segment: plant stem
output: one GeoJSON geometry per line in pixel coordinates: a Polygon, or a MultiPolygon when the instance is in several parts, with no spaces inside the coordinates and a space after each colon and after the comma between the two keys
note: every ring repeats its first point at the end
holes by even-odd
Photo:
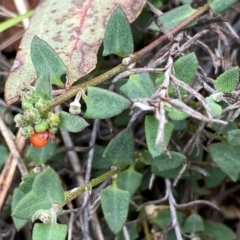
{"type": "MultiPolygon", "coordinates": [[[[101,84],[122,71],[132,64],[135,63],[141,58],[155,48],[164,41],[168,39],[166,35],[162,35],[148,46],[135,53],[130,55],[130,60],[128,64],[120,64],[112,69],[94,78],[87,82],[79,84],[70,88],[63,94],[55,98],[52,102],[50,106],[50,109],[52,109],[58,105],[68,100],[77,94],[77,92],[88,87],[89,86],[95,86],[101,84]]],[[[203,6],[203,7],[199,9],[193,14],[182,22],[177,26],[169,32],[173,35],[177,33],[183,28],[198,17],[205,13],[209,9],[209,5],[207,4],[203,6]]]]}
{"type": "Polygon", "coordinates": [[[124,164],[116,167],[115,165],[112,169],[96,178],[93,179],[89,182],[77,188],[75,188],[69,191],[65,192],[65,199],[66,203],[67,203],[71,201],[77,197],[77,196],[86,191],[87,191],[91,192],[92,188],[97,185],[109,178],[116,174],[128,166],[129,165],[124,164]]]}

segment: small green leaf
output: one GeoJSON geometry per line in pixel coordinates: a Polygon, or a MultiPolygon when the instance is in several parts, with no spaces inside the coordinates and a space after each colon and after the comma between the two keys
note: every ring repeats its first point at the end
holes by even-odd
{"type": "Polygon", "coordinates": [[[4,165],[7,159],[8,155],[8,148],[7,150],[6,146],[0,145],[0,157],[1,155],[0,162],[0,169],[2,165],[4,165]]]}
{"type": "MultiPolygon", "coordinates": [[[[192,85],[197,69],[198,65],[198,60],[195,54],[196,53],[190,53],[179,58],[174,64],[174,68],[176,77],[180,80],[184,82],[189,85],[192,85]]],[[[184,94],[188,92],[184,89],[180,87],[180,91],[184,94]]]]}
{"type": "Polygon", "coordinates": [[[238,0],[226,0],[228,1],[224,0],[208,0],[208,2],[210,6],[211,9],[213,10],[214,14],[217,14],[222,12],[228,9],[234,4],[238,2],[238,0]]]}
{"type": "Polygon", "coordinates": [[[124,12],[118,7],[113,13],[108,21],[105,31],[103,42],[104,51],[103,52],[103,56],[106,56],[111,54],[115,54],[121,57],[125,56],[125,55],[133,53],[134,49],[133,40],[133,38],[130,25],[124,12]]]}
{"type": "Polygon", "coordinates": [[[221,169],[214,167],[206,166],[205,169],[209,175],[204,178],[205,184],[207,188],[213,188],[219,186],[223,181],[226,177],[226,175],[221,169]]]}
{"type": "Polygon", "coordinates": [[[64,88],[64,84],[62,83],[61,78],[63,75],[67,73],[67,70],[63,62],[55,51],[48,43],[36,36],[34,36],[34,37],[31,44],[31,56],[34,67],[38,78],[45,77],[49,74],[50,82],[53,84],[62,88],[64,88]]]}
{"type": "Polygon", "coordinates": [[[204,227],[202,219],[198,214],[193,213],[193,214],[190,215],[185,221],[183,227],[183,231],[187,233],[194,233],[199,231],[203,231],[204,229],[204,227]]]}
{"type": "Polygon", "coordinates": [[[156,88],[153,81],[148,73],[142,73],[140,74],[134,74],[129,77],[129,79],[126,84],[125,84],[119,89],[129,98],[147,98],[152,96],[152,95],[156,90],[156,88]]]}
{"type": "MultiPolygon", "coordinates": [[[[159,17],[159,20],[164,26],[167,30],[173,29],[175,27],[184,20],[197,11],[191,7],[190,4],[187,4],[182,6],[174,8],[174,9],[165,13],[159,17]]],[[[159,31],[159,27],[157,26],[155,22],[154,22],[150,25],[149,29],[153,30],[154,31],[159,31]]],[[[195,24],[197,22],[195,21],[189,25],[187,26],[191,26],[195,24]]]]}
{"type": "Polygon", "coordinates": [[[182,120],[186,119],[189,115],[184,112],[173,107],[172,107],[170,111],[168,113],[169,118],[171,118],[173,120],[182,120]]]}
{"type": "Polygon", "coordinates": [[[37,92],[38,92],[43,99],[47,100],[51,100],[52,98],[52,89],[50,79],[49,73],[47,72],[46,74],[42,73],[41,76],[39,76],[37,80],[36,87],[35,87],[37,92]]]}
{"type": "MultiPolygon", "coordinates": [[[[167,227],[170,222],[171,224],[172,219],[171,218],[170,211],[169,209],[165,209],[160,211],[159,211],[155,219],[154,218],[154,222],[163,230],[167,228],[165,227],[167,227]]],[[[182,226],[183,222],[185,218],[185,215],[181,212],[177,211],[177,219],[180,226],[182,226]]]]}
{"type": "Polygon", "coordinates": [[[237,85],[239,81],[239,69],[237,66],[226,71],[219,76],[218,77],[214,82],[214,86],[217,91],[220,92],[226,93],[230,93],[234,90],[237,85]]]}
{"type": "Polygon", "coordinates": [[[51,202],[58,203],[63,205],[65,202],[65,200],[62,186],[58,175],[52,168],[48,167],[42,171],[42,172],[37,175],[33,183],[33,185],[32,190],[36,196],[41,197],[47,199],[51,202]]]}
{"type": "Polygon", "coordinates": [[[209,97],[204,98],[206,99],[206,102],[210,109],[213,117],[217,117],[221,115],[222,111],[222,109],[221,105],[220,105],[216,103],[215,102],[212,98],[211,96],[209,97]]]}
{"type": "MultiPolygon", "coordinates": [[[[218,222],[206,221],[204,223],[204,232],[202,233],[209,235],[215,239],[218,240],[233,240],[237,239],[235,234],[232,229],[231,229],[224,224],[218,222]]],[[[205,240],[209,240],[209,237],[203,237],[200,239],[205,240]]]]}
{"type": "MultiPolygon", "coordinates": [[[[158,128],[159,123],[157,119],[155,117],[146,115],[148,116],[145,117],[145,132],[148,149],[152,156],[154,158],[162,154],[163,152],[162,146],[158,145],[155,144],[156,138],[157,138],[158,128]]],[[[168,122],[165,124],[164,133],[164,145],[167,147],[168,144],[174,127],[172,123],[168,122]]]]}
{"type": "Polygon", "coordinates": [[[143,175],[138,172],[135,170],[133,165],[128,169],[126,170],[119,173],[118,172],[117,178],[117,182],[120,187],[125,190],[129,191],[130,195],[132,196],[140,185],[142,178],[143,175]]]}
{"type": "Polygon", "coordinates": [[[114,164],[119,164],[123,163],[125,164],[129,164],[131,163],[133,159],[134,143],[134,137],[132,131],[127,129],[125,129],[119,133],[110,141],[105,150],[103,154],[104,158],[109,160],[114,164]]]}
{"type": "Polygon", "coordinates": [[[101,205],[104,216],[107,223],[112,232],[116,234],[119,233],[123,226],[127,218],[128,211],[130,198],[130,193],[127,191],[119,189],[116,185],[116,183],[113,183],[113,185],[101,191],[101,205]]]}
{"type": "Polygon", "coordinates": [[[84,96],[83,98],[86,103],[87,107],[86,113],[85,111],[84,117],[91,118],[104,119],[112,117],[117,115],[123,111],[124,110],[130,107],[131,103],[129,100],[116,93],[103,89],[95,87],[88,87],[87,90],[88,94],[85,98],[84,96]]]}
{"type": "Polygon", "coordinates": [[[50,209],[52,205],[51,202],[46,199],[42,196],[41,197],[41,198],[36,196],[32,191],[30,191],[22,198],[14,209],[12,216],[17,218],[22,219],[30,220],[34,214],[36,212],[41,209],[46,209],[44,210],[50,209]]]}
{"type": "MultiPolygon", "coordinates": [[[[13,194],[11,207],[12,211],[13,213],[13,211],[17,205],[20,200],[24,197],[25,193],[18,188],[15,188],[13,194]]],[[[28,221],[26,220],[21,219],[13,217],[13,221],[15,226],[17,230],[19,230],[25,226],[28,221]]]]}
{"type": "MultiPolygon", "coordinates": [[[[129,234],[129,236],[131,240],[135,240],[139,239],[139,235],[138,231],[137,224],[133,224],[125,226],[127,227],[127,230],[129,234]]],[[[115,240],[126,240],[126,237],[125,239],[124,234],[122,230],[114,239],[115,240]]]]}
{"type": "Polygon", "coordinates": [[[240,129],[234,129],[236,130],[232,130],[227,133],[227,139],[229,144],[233,146],[240,145],[240,129]]]}
{"type": "Polygon", "coordinates": [[[33,240],[65,240],[67,235],[67,225],[63,224],[59,224],[53,225],[49,223],[47,224],[36,223],[34,226],[33,231],[33,240]]]}
{"type": "Polygon", "coordinates": [[[25,194],[29,192],[32,188],[33,183],[36,176],[36,174],[32,173],[29,174],[22,177],[22,181],[19,186],[19,187],[25,194]]]}
{"type": "Polygon", "coordinates": [[[186,156],[183,155],[177,152],[170,151],[171,158],[164,153],[163,153],[159,156],[154,158],[150,155],[148,151],[144,151],[143,154],[144,159],[151,164],[157,167],[160,172],[165,171],[172,169],[178,168],[186,159],[186,156]]]}
{"type": "Polygon", "coordinates": [[[84,119],[80,117],[69,113],[64,111],[61,111],[59,115],[60,119],[60,122],[59,127],[64,130],[71,132],[79,132],[81,131],[89,125],[84,119]]]}
{"type": "Polygon", "coordinates": [[[234,146],[228,145],[230,144],[221,143],[218,143],[210,145],[209,150],[211,157],[212,158],[214,162],[216,162],[223,172],[225,172],[233,181],[237,181],[240,171],[240,163],[239,159],[240,153],[240,147],[234,146]]]}
{"type": "Polygon", "coordinates": [[[26,156],[26,157],[30,159],[30,160],[35,162],[35,164],[39,165],[46,162],[48,159],[55,155],[56,151],[56,143],[52,141],[49,140],[47,144],[44,148],[36,148],[31,145],[28,149],[26,156]]]}
{"type": "Polygon", "coordinates": [[[54,170],[48,167],[36,176],[32,185],[32,190],[27,193],[19,202],[14,210],[13,215],[15,217],[28,220],[39,210],[43,209],[47,210],[51,208],[53,203],[55,204],[59,204],[59,207],[64,205],[65,201],[64,192],[62,188],[60,180],[58,176],[54,170]]]}

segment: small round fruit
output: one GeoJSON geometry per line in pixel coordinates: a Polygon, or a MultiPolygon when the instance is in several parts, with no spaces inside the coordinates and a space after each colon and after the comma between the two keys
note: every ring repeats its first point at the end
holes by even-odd
{"type": "Polygon", "coordinates": [[[47,143],[48,142],[48,138],[49,134],[48,131],[42,132],[41,133],[39,132],[34,131],[34,132],[30,137],[30,141],[32,145],[36,148],[40,148],[44,147],[47,143]]]}

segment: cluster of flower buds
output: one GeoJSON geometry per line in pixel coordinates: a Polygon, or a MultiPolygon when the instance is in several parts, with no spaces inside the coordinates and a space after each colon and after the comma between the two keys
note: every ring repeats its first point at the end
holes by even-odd
{"type": "Polygon", "coordinates": [[[49,112],[50,101],[42,98],[37,92],[34,88],[30,88],[28,92],[23,92],[21,95],[22,107],[24,111],[24,114],[17,114],[14,119],[16,126],[22,128],[21,131],[22,136],[29,138],[33,146],[42,147],[47,144],[48,136],[52,140],[54,139],[54,135],[57,131],[60,120],[59,115],[51,112],[49,112]],[[37,143],[37,136],[39,140],[37,143]]]}

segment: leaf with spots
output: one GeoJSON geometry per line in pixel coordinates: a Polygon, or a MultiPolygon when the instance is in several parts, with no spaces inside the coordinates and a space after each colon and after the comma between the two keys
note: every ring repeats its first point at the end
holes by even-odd
{"type": "Polygon", "coordinates": [[[5,88],[5,99],[8,104],[13,103],[18,100],[18,90],[24,88],[24,83],[31,83],[36,75],[31,59],[30,52],[31,41],[35,35],[47,42],[56,52],[62,60],[67,69],[67,76],[66,87],[70,87],[76,81],[90,72],[96,67],[98,50],[102,43],[106,26],[111,15],[118,6],[122,9],[130,23],[134,21],[140,13],[147,0],[108,0],[104,1],[94,0],[74,0],[68,1],[46,0],[41,2],[35,11],[30,24],[23,38],[17,55],[10,72],[5,88]]]}

